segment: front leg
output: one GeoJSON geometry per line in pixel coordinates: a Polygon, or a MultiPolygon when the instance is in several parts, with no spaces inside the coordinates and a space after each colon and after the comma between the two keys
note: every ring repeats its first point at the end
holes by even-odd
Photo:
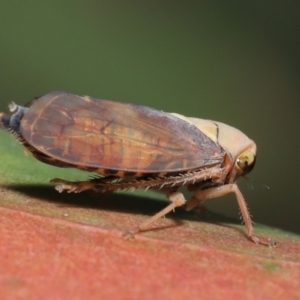
{"type": "Polygon", "coordinates": [[[270,239],[266,239],[257,237],[254,233],[251,219],[249,211],[246,203],[244,198],[237,185],[235,183],[231,184],[223,185],[222,186],[210,188],[202,190],[199,189],[194,191],[194,195],[187,204],[186,207],[187,210],[190,210],[200,203],[206,200],[220,197],[225,195],[229,193],[235,193],[241,213],[246,227],[248,238],[257,244],[261,244],[266,245],[272,247],[276,246],[276,242],[270,239]]]}

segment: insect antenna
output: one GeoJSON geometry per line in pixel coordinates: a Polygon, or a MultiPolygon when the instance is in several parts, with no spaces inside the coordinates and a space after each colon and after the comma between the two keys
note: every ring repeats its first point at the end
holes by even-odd
{"type": "Polygon", "coordinates": [[[248,189],[253,190],[254,190],[254,184],[258,184],[263,187],[267,189],[271,189],[270,188],[269,186],[253,180],[246,176],[242,176],[247,180],[247,185],[248,189]]]}

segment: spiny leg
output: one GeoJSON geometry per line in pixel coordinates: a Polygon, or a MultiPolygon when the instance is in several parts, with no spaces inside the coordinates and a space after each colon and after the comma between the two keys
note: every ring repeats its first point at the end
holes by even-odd
{"type": "MultiPolygon", "coordinates": [[[[171,202],[169,205],[159,212],[142,223],[138,226],[124,233],[124,236],[129,237],[133,237],[135,233],[137,233],[148,228],[153,223],[177,207],[184,205],[186,201],[182,193],[172,190],[165,189],[166,195],[171,202]]],[[[56,178],[51,180],[50,183],[60,184],[56,186],[56,190],[60,192],[66,191],[69,193],[73,192],[75,193],[79,193],[85,190],[94,189],[99,190],[98,184],[116,179],[114,176],[109,176],[102,178],[97,178],[86,181],[80,181],[74,182],[68,181],[61,179],[56,178]]]]}
{"type": "Polygon", "coordinates": [[[187,202],[186,207],[187,210],[190,210],[200,203],[206,200],[220,197],[232,192],[235,193],[241,213],[244,221],[249,239],[257,244],[261,244],[266,245],[272,247],[276,246],[276,242],[270,239],[260,238],[254,235],[252,223],[248,208],[244,198],[237,185],[235,184],[229,184],[221,186],[210,188],[202,190],[199,189],[194,191],[194,196],[187,202]]]}
{"type": "Polygon", "coordinates": [[[185,204],[187,202],[186,201],[182,193],[175,191],[168,191],[167,190],[166,195],[171,202],[168,206],[163,209],[136,227],[130,230],[127,231],[122,235],[128,238],[132,238],[137,233],[144,230],[149,229],[149,226],[156,221],[164,216],[168,213],[173,210],[177,207],[179,207],[185,204]]]}

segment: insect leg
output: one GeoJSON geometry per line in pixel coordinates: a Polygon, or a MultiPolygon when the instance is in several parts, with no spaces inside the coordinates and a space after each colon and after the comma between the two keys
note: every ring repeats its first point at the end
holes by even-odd
{"type": "Polygon", "coordinates": [[[62,179],[56,178],[52,179],[49,183],[60,184],[55,187],[55,188],[57,191],[61,193],[61,192],[66,191],[69,193],[75,192],[73,193],[79,193],[85,190],[93,189],[94,187],[94,183],[91,181],[81,181],[75,182],[67,181],[62,179]]]}
{"type": "Polygon", "coordinates": [[[125,237],[132,237],[137,233],[144,230],[148,229],[150,225],[177,207],[179,207],[185,204],[187,202],[186,201],[182,193],[175,191],[167,191],[166,194],[168,198],[171,202],[169,205],[154,215],[133,229],[126,232],[124,234],[125,237]]]}
{"type": "Polygon", "coordinates": [[[107,177],[103,177],[99,178],[98,177],[85,181],[67,181],[63,179],[55,178],[51,180],[50,179],[50,183],[58,184],[55,188],[57,191],[61,193],[61,192],[66,191],[69,193],[79,193],[83,191],[93,189],[91,190],[101,191],[105,191],[104,189],[102,190],[98,185],[102,183],[103,184],[111,181],[117,178],[114,176],[105,176],[107,177]]]}
{"type": "Polygon", "coordinates": [[[262,244],[274,247],[277,244],[273,240],[269,239],[260,238],[254,235],[252,223],[249,211],[246,203],[244,198],[237,185],[235,183],[229,184],[217,187],[210,188],[202,190],[195,190],[194,195],[188,202],[186,206],[187,210],[189,210],[193,208],[199,203],[206,200],[220,197],[225,195],[229,193],[235,193],[241,213],[246,227],[248,238],[257,244],[262,244]]]}

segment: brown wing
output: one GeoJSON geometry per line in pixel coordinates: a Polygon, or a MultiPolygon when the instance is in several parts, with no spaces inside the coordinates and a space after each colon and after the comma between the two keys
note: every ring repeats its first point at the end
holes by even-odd
{"type": "Polygon", "coordinates": [[[119,102],[95,99],[87,96],[83,97],[60,92],[54,92],[44,96],[33,102],[21,122],[21,134],[34,148],[43,153],[58,160],[74,165],[115,170],[120,170],[145,173],[158,172],[178,172],[221,163],[224,157],[223,150],[194,126],[176,117],[164,112],[155,110],[148,107],[119,102]]]}

